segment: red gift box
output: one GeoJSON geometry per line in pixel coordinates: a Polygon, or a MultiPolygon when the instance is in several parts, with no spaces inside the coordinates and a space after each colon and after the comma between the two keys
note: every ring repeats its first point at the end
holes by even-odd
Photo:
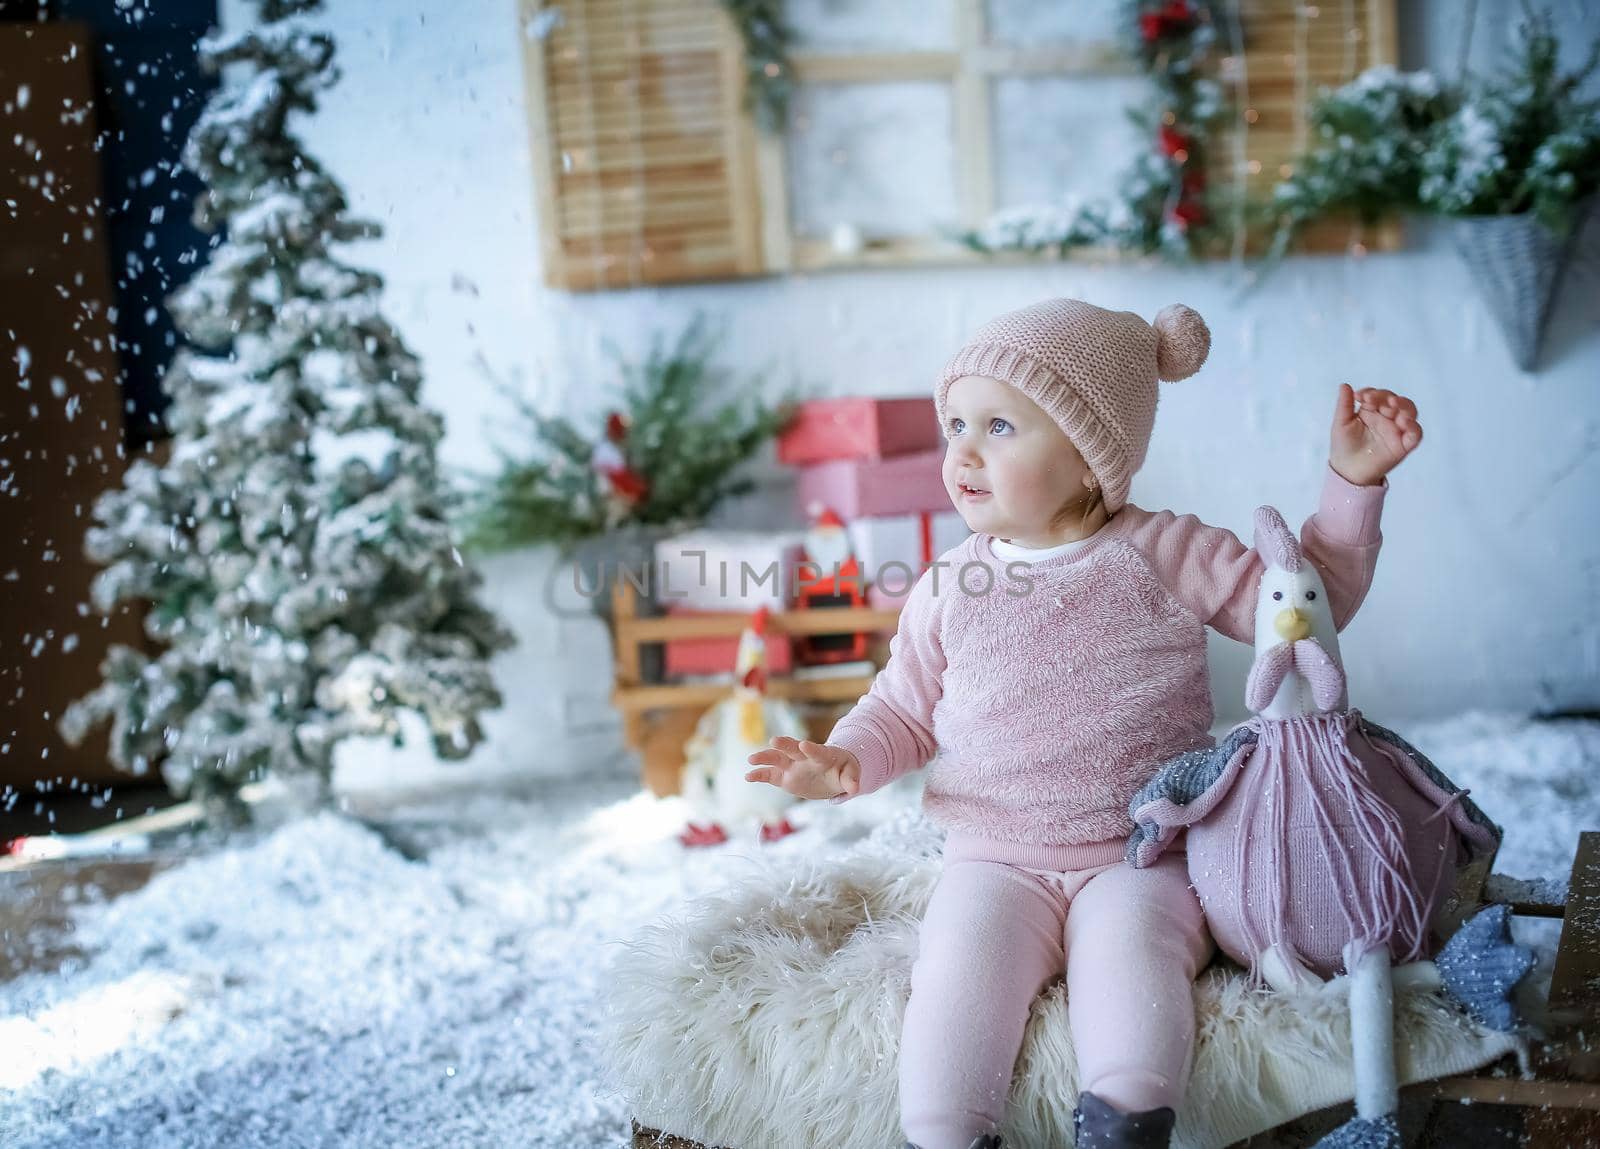
{"type": "Polygon", "coordinates": [[[943,449],[879,460],[837,460],[804,467],[799,471],[798,492],[803,513],[816,504],[831,509],[847,522],[863,517],[950,512],[954,508],[942,481],[943,449]]]}
{"type": "MultiPolygon", "coordinates": [[[[665,644],[665,671],[667,675],[714,675],[734,672],[741,637],[736,634],[729,637],[669,640],[665,644]]],[[[767,669],[770,674],[785,674],[790,672],[793,663],[791,642],[787,636],[768,632],[766,639],[767,669]]],[[[737,617],[748,621],[750,616],[746,614],[707,612],[676,605],[668,607],[667,614],[674,617],[687,616],[710,618],[737,617]]]]}
{"type": "Polygon", "coordinates": [[[796,415],[777,439],[779,461],[787,464],[804,465],[834,460],[859,459],[873,460],[916,453],[942,446],[942,438],[932,398],[869,399],[865,398],[810,400],[799,405],[796,415]]]}

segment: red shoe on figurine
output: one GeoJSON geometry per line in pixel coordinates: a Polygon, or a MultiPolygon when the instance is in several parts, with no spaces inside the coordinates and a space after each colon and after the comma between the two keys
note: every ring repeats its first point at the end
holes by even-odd
{"type": "Polygon", "coordinates": [[[691,822],[679,836],[680,843],[686,847],[701,847],[725,843],[728,839],[726,832],[715,822],[702,826],[691,822]]]}
{"type": "Polygon", "coordinates": [[[760,841],[765,842],[776,841],[798,831],[799,827],[795,826],[785,817],[783,820],[775,824],[763,823],[760,832],[760,841]]]}

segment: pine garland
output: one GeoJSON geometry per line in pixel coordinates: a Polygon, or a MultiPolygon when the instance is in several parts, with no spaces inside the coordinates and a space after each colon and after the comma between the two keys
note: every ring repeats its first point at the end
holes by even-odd
{"type": "Polygon", "coordinates": [[[1567,230],[1577,205],[1600,189],[1600,100],[1580,98],[1580,89],[1600,64],[1600,42],[1595,43],[1584,66],[1563,76],[1559,68],[1559,46],[1548,12],[1525,11],[1513,63],[1498,75],[1450,88],[1428,72],[1400,73],[1391,68],[1372,69],[1345,86],[1322,94],[1313,112],[1318,146],[1296,162],[1293,174],[1278,185],[1273,201],[1280,220],[1272,254],[1281,254],[1303,225],[1333,211],[1353,211],[1368,221],[1395,210],[1450,216],[1495,215],[1531,212],[1558,233],[1567,230]]]}
{"type": "MultiPolygon", "coordinates": [[[[782,398],[771,408],[758,402],[719,402],[716,396],[728,380],[712,363],[718,340],[699,317],[668,348],[658,336],[642,364],[619,364],[623,379],[620,408],[606,417],[604,430],[585,435],[567,418],[543,414],[523,398],[516,403],[530,427],[534,446],[531,456],[519,458],[497,448],[501,469],[481,479],[466,512],[468,545],[485,552],[538,543],[570,544],[610,532],[642,528],[666,531],[702,523],[723,500],[750,492],[755,484],[738,470],[792,418],[792,399],[782,398]]],[[[754,381],[743,389],[755,393],[760,385],[754,381]]]]}

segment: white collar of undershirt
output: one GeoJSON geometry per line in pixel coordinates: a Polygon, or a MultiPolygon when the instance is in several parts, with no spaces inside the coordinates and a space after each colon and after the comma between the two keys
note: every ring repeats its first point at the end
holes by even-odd
{"type": "Polygon", "coordinates": [[[1103,524],[1095,533],[1081,539],[1073,540],[1045,548],[1035,548],[1025,547],[993,536],[990,541],[991,548],[997,558],[1003,561],[1012,561],[1039,562],[1070,554],[1081,549],[1106,528],[1103,524]]]}

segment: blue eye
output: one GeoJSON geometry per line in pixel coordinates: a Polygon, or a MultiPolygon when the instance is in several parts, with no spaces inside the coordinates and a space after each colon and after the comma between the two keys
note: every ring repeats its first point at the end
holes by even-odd
{"type": "Polygon", "coordinates": [[[1010,424],[1005,420],[1001,418],[995,418],[991,423],[991,431],[1002,434],[1012,429],[1010,424]]]}
{"type": "Polygon", "coordinates": [[[957,418],[952,418],[949,425],[951,434],[958,434],[965,430],[965,426],[964,420],[957,418]]]}

